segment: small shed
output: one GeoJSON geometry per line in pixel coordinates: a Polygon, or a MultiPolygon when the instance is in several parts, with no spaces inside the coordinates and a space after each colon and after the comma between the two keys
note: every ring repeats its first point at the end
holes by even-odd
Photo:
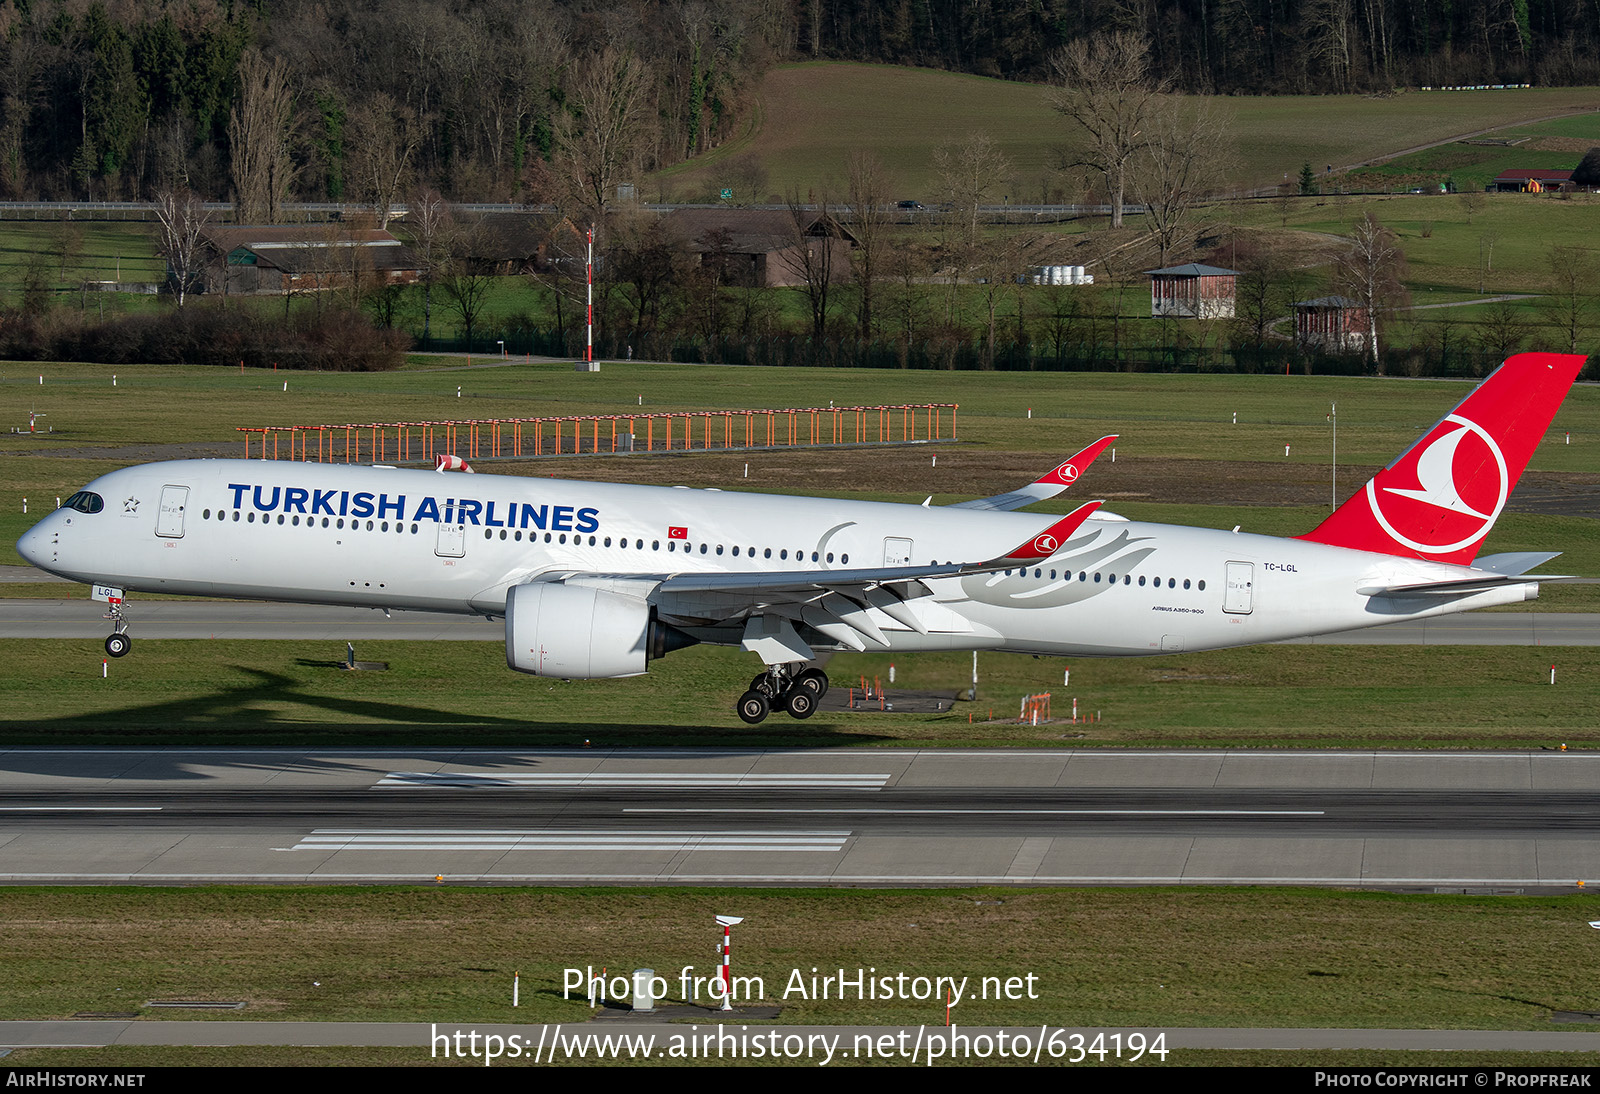
{"type": "Polygon", "coordinates": [[[1574,189],[1571,179],[1573,170],[1533,169],[1516,169],[1503,172],[1492,181],[1490,189],[1496,192],[1519,192],[1536,193],[1570,191],[1574,189]]]}
{"type": "Polygon", "coordinates": [[[1355,300],[1335,295],[1294,302],[1296,343],[1303,348],[1317,348],[1336,353],[1364,353],[1368,351],[1371,334],[1371,321],[1368,309],[1355,300]]]}
{"type": "Polygon", "coordinates": [[[1151,278],[1152,317],[1200,318],[1205,319],[1232,318],[1235,314],[1236,284],[1237,271],[1195,263],[1148,271],[1151,278]]]}

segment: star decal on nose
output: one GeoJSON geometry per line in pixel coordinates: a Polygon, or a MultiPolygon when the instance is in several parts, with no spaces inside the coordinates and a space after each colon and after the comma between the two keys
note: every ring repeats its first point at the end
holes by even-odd
{"type": "Polygon", "coordinates": [[[131,496],[124,501],[124,514],[136,514],[140,502],[137,498],[131,496]]]}

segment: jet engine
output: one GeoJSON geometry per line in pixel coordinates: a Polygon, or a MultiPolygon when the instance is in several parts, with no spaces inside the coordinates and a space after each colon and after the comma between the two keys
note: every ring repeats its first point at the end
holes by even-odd
{"type": "Polygon", "coordinates": [[[507,662],[511,669],[540,676],[574,679],[627,677],[646,673],[648,662],[673,650],[697,643],[695,638],[655,618],[655,611],[645,599],[588,587],[549,582],[512,586],[507,592],[505,617],[507,662]]]}

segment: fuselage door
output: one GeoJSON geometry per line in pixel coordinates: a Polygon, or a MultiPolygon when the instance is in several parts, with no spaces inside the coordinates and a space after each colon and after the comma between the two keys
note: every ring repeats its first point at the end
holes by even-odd
{"type": "Polygon", "coordinates": [[[439,522],[438,526],[435,554],[442,557],[464,557],[466,525],[462,523],[451,523],[439,522]]]}
{"type": "Polygon", "coordinates": [[[883,566],[888,567],[898,567],[910,565],[913,542],[910,538],[886,537],[884,541],[884,557],[883,566]]]}
{"type": "Polygon", "coordinates": [[[165,485],[162,489],[158,512],[156,534],[161,537],[180,538],[184,536],[184,524],[183,517],[189,491],[189,487],[176,485],[165,485]]]}
{"type": "Polygon", "coordinates": [[[1250,614],[1253,610],[1253,564],[1245,562],[1226,562],[1225,595],[1223,609],[1225,613],[1238,614],[1250,614]]]}

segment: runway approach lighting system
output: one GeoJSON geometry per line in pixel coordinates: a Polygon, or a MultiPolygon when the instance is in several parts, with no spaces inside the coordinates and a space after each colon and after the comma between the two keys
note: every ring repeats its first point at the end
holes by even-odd
{"type": "Polygon", "coordinates": [[[729,1011],[733,1009],[731,1005],[732,988],[731,981],[731,927],[743,922],[742,917],[716,915],[715,920],[723,929],[723,938],[717,949],[721,957],[721,973],[724,995],[722,1010],[729,1011]]]}

